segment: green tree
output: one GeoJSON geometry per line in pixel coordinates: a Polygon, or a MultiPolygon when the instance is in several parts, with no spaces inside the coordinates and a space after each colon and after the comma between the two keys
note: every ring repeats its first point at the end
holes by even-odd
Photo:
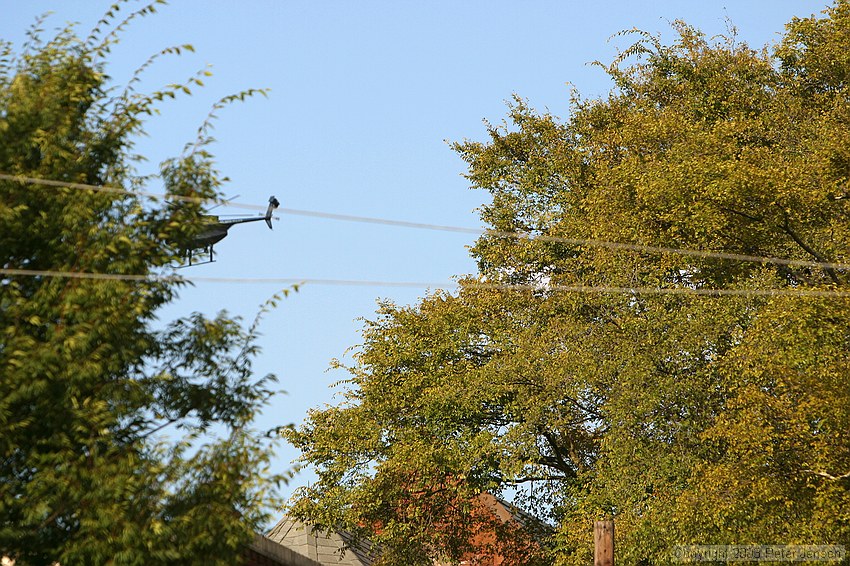
{"type": "Polygon", "coordinates": [[[313,411],[305,425],[287,435],[318,473],[318,482],[300,491],[291,511],[320,525],[345,525],[386,545],[390,564],[396,555],[460,558],[471,537],[459,527],[447,536],[438,527],[476,493],[516,491],[518,500],[558,526],[542,559],[559,564],[587,564],[592,552],[591,520],[612,514],[617,519],[618,559],[626,563],[665,564],[676,544],[850,544],[850,423],[848,283],[850,146],[850,58],[850,1],[838,0],[823,16],[793,20],[776,48],[755,51],[731,36],[712,39],[677,21],[677,39],[670,46],[645,33],[611,65],[603,65],[616,86],[606,99],[575,98],[568,121],[536,112],[518,98],[504,124],[490,128],[487,142],[465,141],[454,146],[468,164],[471,184],[493,196],[481,216],[492,229],[473,248],[480,274],[462,280],[458,293],[434,293],[410,308],[386,304],[365,328],[342,406],[313,411]],[[677,253],[676,248],[788,259],[792,262],[755,261],[677,253]],[[635,244],[631,248],[604,246],[600,242],[635,244]]]}
{"type": "MultiPolygon", "coordinates": [[[[9,43],[0,45],[0,245],[0,439],[0,553],[15,558],[18,564],[232,564],[265,516],[262,508],[278,478],[267,472],[271,448],[249,427],[255,414],[271,395],[274,376],[255,378],[251,362],[257,352],[256,324],[247,328],[224,312],[211,319],[198,314],[168,323],[156,319],[159,309],[175,299],[184,282],[162,277],[180,253],[171,242],[185,241],[200,224],[200,201],[151,201],[129,192],[88,191],[18,182],[9,176],[134,189],[146,180],[134,172],[133,141],[143,134],[143,118],[156,113],[157,103],[201,84],[200,76],[152,94],[137,94],[138,76],[122,92],[109,83],[105,68],[109,49],[131,19],[155,12],[155,2],[118,21],[121,4],[113,6],[89,38],[80,40],[70,26],[44,42],[37,23],[21,54],[9,43]],[[69,276],[15,274],[19,271],[63,272],[69,276]],[[100,280],[72,275],[94,273],[116,276],[100,280]]],[[[220,181],[202,128],[198,140],[180,157],[163,163],[161,178],[169,197],[218,198],[220,181]]],[[[162,56],[190,47],[164,49],[162,56]]]]}

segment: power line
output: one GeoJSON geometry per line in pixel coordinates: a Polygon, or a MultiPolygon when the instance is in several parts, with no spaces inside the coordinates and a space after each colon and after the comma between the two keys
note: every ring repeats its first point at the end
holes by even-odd
{"type": "MultiPolygon", "coordinates": [[[[529,239],[527,235],[506,232],[499,233],[478,228],[463,227],[406,221],[382,218],[304,210],[285,208],[280,208],[276,211],[283,214],[352,222],[383,225],[428,230],[461,233],[477,235],[490,234],[504,235],[508,237],[523,239],[529,239]]],[[[543,238],[539,235],[535,240],[543,238]]]]}
{"type": "Polygon", "coordinates": [[[51,180],[18,175],[12,175],[0,172],[0,179],[24,184],[39,185],[57,188],[65,188],[79,190],[146,197],[162,200],[178,201],[203,205],[215,204],[237,208],[265,211],[268,206],[221,201],[214,199],[176,195],[170,195],[138,190],[132,190],[121,187],[110,186],[51,180]]]}
{"type": "MultiPolygon", "coordinates": [[[[374,217],[284,208],[279,208],[276,212],[283,214],[352,222],[478,235],[552,243],[563,243],[569,245],[657,254],[671,254],[708,259],[717,259],[798,267],[811,267],[825,269],[850,270],[850,264],[846,263],[800,260],[744,254],[676,248],[590,239],[542,235],[433,224],[374,217]]],[[[14,181],[23,183],[95,191],[103,191],[202,204],[217,204],[230,207],[262,211],[266,210],[267,205],[257,205],[184,196],[170,195],[141,191],[132,191],[123,188],[57,181],[0,173],[0,180],[14,181]]]]}
{"type": "Polygon", "coordinates": [[[729,289],[674,287],[673,288],[605,286],[504,284],[472,281],[459,282],[437,282],[301,278],[285,277],[251,278],[198,276],[158,275],[154,274],[142,275],[60,271],[56,270],[32,270],[0,268],[0,274],[8,277],[19,276],[123,281],[128,282],[181,282],[254,284],[335,286],[354,287],[383,287],[432,289],[465,288],[488,290],[583,293],[588,294],[667,295],[685,295],[719,297],[801,297],[830,298],[850,298],[850,292],[826,289],[729,289]]]}
{"type": "Polygon", "coordinates": [[[345,221],[386,225],[413,228],[491,236],[538,242],[559,243],[580,246],[660,254],[674,254],[709,259],[716,259],[773,264],[797,267],[816,267],[826,269],[850,269],[850,264],[833,262],[821,262],[806,260],[799,260],[743,254],[675,248],[638,244],[613,242],[601,240],[574,238],[480,229],[422,223],[389,219],[281,208],[278,213],[314,217],[345,221]]]}

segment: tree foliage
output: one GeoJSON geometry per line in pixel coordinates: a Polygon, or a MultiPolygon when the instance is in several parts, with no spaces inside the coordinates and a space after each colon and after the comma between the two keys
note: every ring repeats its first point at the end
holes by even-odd
{"type": "Polygon", "coordinates": [[[605,99],[574,98],[568,121],[536,112],[518,97],[510,106],[506,123],[489,127],[489,140],[458,142],[454,147],[468,164],[470,184],[492,195],[481,216],[491,228],[473,247],[480,272],[463,280],[457,293],[435,292],[412,307],[383,304],[376,320],[367,323],[342,405],[312,412],[306,424],[288,436],[318,473],[318,482],[300,491],[291,511],[320,525],[348,525],[391,548],[387,562],[401,564],[396,555],[458,559],[469,551],[470,534],[459,527],[448,537],[437,527],[480,491],[515,493],[518,500],[557,526],[557,533],[527,560],[586,565],[592,556],[591,520],[612,514],[616,521],[618,562],[664,564],[676,544],[850,544],[850,390],[847,376],[850,330],[846,295],[794,296],[794,291],[847,291],[850,242],[850,83],[850,1],[838,0],[823,16],[792,20],[780,44],[758,51],[730,36],[711,39],[681,21],[674,24],[677,39],[669,45],[644,32],[629,33],[637,42],[606,68],[616,87],[605,99]],[[835,264],[822,266],[737,260],[675,253],[680,248],[835,264]],[[592,245],[595,240],[662,247],[671,251],[623,249],[592,245]],[[712,289],[735,290],[738,296],[713,296],[693,293],[712,289]],[[596,292],[565,292],[556,286],[595,288],[596,292]],[[481,282],[526,287],[482,287],[481,282]]]}
{"type": "MultiPolygon", "coordinates": [[[[269,449],[249,427],[254,415],[272,393],[273,376],[257,379],[252,370],[257,335],[256,324],[248,328],[224,312],[212,319],[199,314],[169,322],[156,319],[161,308],[175,299],[183,282],[161,278],[178,253],[172,242],[181,242],[200,226],[200,205],[190,202],[167,203],[144,200],[131,192],[87,191],[2,180],[0,184],[0,266],[7,272],[0,281],[0,551],[20,564],[231,564],[264,516],[262,506],[277,478],[268,472],[269,449]],[[69,276],[7,274],[11,270],[141,276],[142,280],[76,278],[69,276]]],[[[137,93],[138,75],[122,90],[111,84],[105,70],[109,51],[131,19],[155,12],[156,2],[121,20],[122,3],[114,6],[85,41],[69,26],[45,41],[38,22],[20,54],[8,42],[0,45],[0,172],[6,175],[134,189],[147,180],[136,173],[133,141],[143,134],[144,118],[156,114],[158,102],[201,84],[200,76],[151,94],[137,93]]],[[[203,127],[198,141],[181,156],[163,163],[160,177],[168,195],[216,199],[220,183],[203,127]]],[[[177,53],[185,47],[165,49],[162,54],[177,53]]]]}

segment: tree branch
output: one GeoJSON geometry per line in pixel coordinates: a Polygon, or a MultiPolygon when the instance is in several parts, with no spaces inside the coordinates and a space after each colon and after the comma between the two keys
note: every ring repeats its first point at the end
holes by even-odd
{"type": "MultiPolygon", "coordinates": [[[[788,212],[783,210],[784,222],[783,220],[782,230],[796,243],[804,250],[812,256],[819,262],[824,263],[831,263],[828,259],[824,257],[805,242],[802,239],[793,229],[791,226],[788,212]]],[[[836,285],[840,285],[841,283],[835,270],[830,267],[823,267],[824,272],[831,278],[836,285]]]]}
{"type": "Polygon", "coordinates": [[[819,471],[808,469],[803,471],[822,477],[823,477],[832,481],[839,481],[843,480],[850,479],[850,471],[838,476],[834,476],[826,472],[819,471]]]}
{"type": "Polygon", "coordinates": [[[740,211],[728,207],[720,206],[717,207],[722,211],[727,212],[735,215],[740,216],[748,220],[755,222],[763,222],[765,217],[761,216],[756,216],[740,211]]]}

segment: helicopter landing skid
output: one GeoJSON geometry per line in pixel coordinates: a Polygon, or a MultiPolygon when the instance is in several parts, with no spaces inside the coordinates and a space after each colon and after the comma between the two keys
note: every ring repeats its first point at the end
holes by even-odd
{"type": "Polygon", "coordinates": [[[176,269],[179,269],[198,265],[202,265],[216,262],[212,245],[203,248],[199,248],[201,251],[197,255],[201,257],[209,257],[204,261],[192,261],[196,257],[194,253],[196,250],[188,250],[184,256],[184,259],[189,263],[185,263],[175,266],[176,269]]]}

